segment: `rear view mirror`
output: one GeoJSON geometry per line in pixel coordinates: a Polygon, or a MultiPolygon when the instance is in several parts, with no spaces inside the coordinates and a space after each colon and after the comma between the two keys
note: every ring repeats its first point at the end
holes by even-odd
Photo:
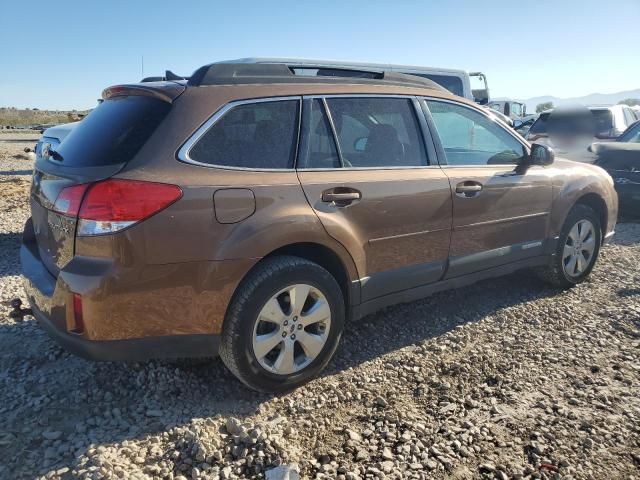
{"type": "Polygon", "coordinates": [[[552,164],[554,160],[555,156],[554,151],[549,147],[545,145],[534,143],[531,148],[530,159],[530,163],[533,165],[546,166],[552,164]]]}

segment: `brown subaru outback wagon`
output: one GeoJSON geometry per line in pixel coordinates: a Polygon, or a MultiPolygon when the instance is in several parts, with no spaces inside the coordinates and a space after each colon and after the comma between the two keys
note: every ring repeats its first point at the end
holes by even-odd
{"type": "Polygon", "coordinates": [[[325,368],[337,347],[345,324],[385,306],[525,268],[534,268],[555,285],[566,288],[585,280],[595,264],[601,244],[613,234],[618,203],[611,178],[598,167],[556,159],[547,147],[529,144],[481,108],[421,78],[382,72],[324,71],[302,72],[282,64],[213,64],[198,69],[188,80],[150,82],[107,88],[102,103],[59,144],[45,141],[39,144],[30,197],[32,216],[26,223],[21,256],[28,298],[40,325],[71,352],[97,360],[138,360],[163,357],[205,357],[219,354],[234,374],[252,388],[267,391],[285,390],[308,380],[325,368]]]}

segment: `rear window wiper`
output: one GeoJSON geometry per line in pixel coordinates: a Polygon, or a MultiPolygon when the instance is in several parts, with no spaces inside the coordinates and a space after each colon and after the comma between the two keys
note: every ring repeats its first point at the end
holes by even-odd
{"type": "Polygon", "coordinates": [[[62,155],[56,151],[50,149],[49,152],[49,156],[55,160],[62,162],[64,160],[62,155]]]}
{"type": "Polygon", "coordinates": [[[47,143],[46,143],[42,146],[41,155],[43,157],[49,157],[61,162],[64,160],[62,155],[56,151],[51,148],[51,144],[47,143]]]}

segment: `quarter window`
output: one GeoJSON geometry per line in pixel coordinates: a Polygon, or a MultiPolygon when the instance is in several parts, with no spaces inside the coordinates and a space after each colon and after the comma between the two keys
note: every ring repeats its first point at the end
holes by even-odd
{"type": "Polygon", "coordinates": [[[513,164],[518,163],[527,153],[525,147],[499,125],[473,109],[447,102],[427,101],[428,106],[449,165],[470,165],[513,164]]]}
{"type": "Polygon", "coordinates": [[[340,98],[327,98],[327,103],[335,128],[344,167],[409,167],[424,166],[428,163],[423,140],[411,100],[404,98],[340,98]]]}
{"type": "Polygon", "coordinates": [[[312,104],[310,120],[309,133],[308,152],[305,158],[300,160],[306,163],[300,166],[308,168],[340,168],[340,161],[335,142],[322,100],[315,99],[312,104]]]}
{"type": "Polygon", "coordinates": [[[280,100],[245,104],[234,107],[215,123],[198,141],[189,152],[189,157],[197,162],[219,166],[250,168],[286,169],[293,168],[297,141],[299,100],[280,100]]]}

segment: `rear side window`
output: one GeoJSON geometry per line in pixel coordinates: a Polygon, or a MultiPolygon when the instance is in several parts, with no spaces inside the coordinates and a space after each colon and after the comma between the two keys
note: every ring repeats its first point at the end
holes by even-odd
{"type": "Polygon", "coordinates": [[[234,107],[215,123],[197,142],[189,152],[189,158],[200,163],[220,166],[251,168],[282,169],[293,168],[298,134],[299,100],[279,100],[244,104],[234,107]]]}
{"type": "Polygon", "coordinates": [[[130,160],[148,139],[167,114],[171,106],[169,103],[148,96],[124,96],[114,97],[104,101],[97,107],[73,129],[56,150],[62,158],[61,162],[64,166],[79,167],[87,167],[100,166],[124,163],[130,160]]]}
{"type": "Polygon", "coordinates": [[[423,140],[413,105],[410,99],[402,98],[367,98],[327,98],[327,105],[334,124],[344,167],[407,167],[424,166],[428,164],[423,140]]]}

